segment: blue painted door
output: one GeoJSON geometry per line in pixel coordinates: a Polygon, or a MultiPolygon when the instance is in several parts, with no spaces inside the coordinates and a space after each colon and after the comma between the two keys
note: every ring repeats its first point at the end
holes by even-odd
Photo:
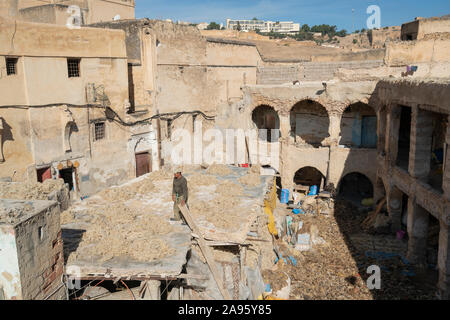
{"type": "Polygon", "coordinates": [[[377,144],[377,120],[376,116],[363,116],[362,118],[361,147],[366,148],[376,148],[377,144]]]}

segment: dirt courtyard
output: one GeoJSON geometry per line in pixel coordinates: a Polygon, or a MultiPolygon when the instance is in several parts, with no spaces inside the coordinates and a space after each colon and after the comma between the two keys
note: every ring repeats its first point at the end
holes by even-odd
{"type": "MultiPolygon", "coordinates": [[[[325,240],[324,244],[316,245],[307,251],[300,252],[279,239],[275,242],[286,255],[291,254],[296,260],[295,266],[290,263],[286,263],[281,260],[273,266],[272,270],[264,270],[262,274],[266,283],[270,283],[273,293],[286,286],[287,274],[291,280],[291,290],[289,299],[296,300],[414,300],[422,299],[429,300],[436,299],[435,290],[436,278],[432,276],[423,277],[425,273],[434,275],[438,272],[426,272],[412,268],[404,257],[406,253],[406,240],[398,240],[392,236],[384,235],[371,235],[363,231],[360,226],[362,221],[366,218],[367,213],[360,213],[357,208],[344,201],[336,201],[334,212],[328,215],[299,215],[303,225],[303,229],[308,232],[312,226],[317,227],[319,236],[325,240]],[[381,270],[381,289],[369,290],[367,284],[367,280],[372,274],[367,273],[367,268],[372,265],[379,265],[381,270]]],[[[277,214],[294,216],[284,205],[278,203],[277,214]]]]}

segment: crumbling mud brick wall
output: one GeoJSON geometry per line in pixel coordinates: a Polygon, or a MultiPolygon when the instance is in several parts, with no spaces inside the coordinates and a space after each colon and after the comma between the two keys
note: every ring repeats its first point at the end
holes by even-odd
{"type": "MultiPolygon", "coordinates": [[[[120,30],[102,30],[91,28],[76,29],[72,30],[66,27],[43,24],[37,24],[0,19],[3,40],[0,49],[0,56],[18,55],[16,74],[8,77],[4,71],[0,79],[0,87],[5,94],[0,99],[0,117],[2,122],[1,137],[0,177],[14,181],[37,180],[36,170],[44,167],[67,168],[69,163],[78,163],[77,172],[80,193],[87,195],[94,193],[106,187],[123,182],[135,176],[134,154],[127,149],[131,133],[120,122],[134,122],[133,118],[127,118],[128,84],[128,68],[124,32],[120,30]],[[79,57],[79,77],[69,77],[67,57],[79,57]],[[104,138],[95,139],[95,125],[99,122],[104,123],[104,138]]],[[[5,59],[0,59],[3,69],[5,59]]]]}
{"type": "Polygon", "coordinates": [[[60,212],[58,203],[47,201],[38,201],[28,202],[17,200],[1,200],[2,209],[9,209],[22,211],[22,216],[9,222],[5,220],[4,212],[1,217],[2,237],[9,234],[9,241],[1,244],[1,246],[10,245],[6,250],[2,250],[1,260],[17,261],[14,268],[10,268],[12,263],[2,264],[1,268],[7,268],[2,273],[0,280],[4,289],[8,287],[6,299],[40,300],[44,299],[59,300],[65,299],[65,289],[61,281],[64,265],[60,221],[60,212]],[[10,283],[15,278],[16,282],[10,283]]]}

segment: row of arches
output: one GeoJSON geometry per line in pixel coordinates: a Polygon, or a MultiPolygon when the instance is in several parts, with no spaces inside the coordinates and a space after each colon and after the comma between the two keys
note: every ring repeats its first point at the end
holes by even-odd
{"type": "MultiPolygon", "coordinates": [[[[336,190],[338,195],[339,196],[355,203],[361,203],[362,199],[374,198],[374,187],[372,181],[365,175],[358,172],[352,172],[343,176],[338,185],[336,190]]],[[[316,185],[320,189],[320,187],[326,185],[325,176],[317,169],[313,167],[303,167],[296,172],[293,179],[294,186],[310,187],[316,185]]]]}
{"type": "MultiPolygon", "coordinates": [[[[303,100],[294,105],[290,111],[290,134],[294,139],[298,143],[311,145],[315,147],[319,147],[324,139],[329,137],[330,118],[328,113],[324,106],[315,101],[309,100],[303,100]]],[[[361,102],[357,102],[347,107],[342,115],[340,128],[341,136],[340,144],[348,146],[367,148],[376,148],[377,140],[377,117],[373,108],[366,104],[361,102]]],[[[280,130],[280,119],[276,110],[272,107],[268,105],[261,105],[253,110],[252,115],[253,122],[258,129],[268,129],[268,134],[272,128],[280,130]]],[[[266,141],[272,141],[269,133],[266,141]]]]}

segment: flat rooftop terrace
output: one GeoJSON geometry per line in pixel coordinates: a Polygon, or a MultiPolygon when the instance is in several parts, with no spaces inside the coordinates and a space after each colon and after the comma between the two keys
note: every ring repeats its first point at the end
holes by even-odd
{"type": "MultiPolygon", "coordinates": [[[[166,171],[158,171],[133,180],[123,185],[108,189],[84,201],[81,201],[62,214],[62,227],[67,270],[78,270],[79,274],[73,274],[85,279],[124,278],[132,280],[158,280],[182,278],[183,267],[187,261],[187,256],[191,246],[192,235],[188,226],[170,220],[173,215],[173,203],[171,197],[173,173],[166,171]]],[[[194,220],[206,240],[238,245],[246,242],[247,235],[253,223],[263,211],[264,199],[274,177],[259,175],[249,169],[230,166],[211,166],[207,170],[198,168],[183,171],[188,182],[189,192],[188,205],[194,220]]]]}

